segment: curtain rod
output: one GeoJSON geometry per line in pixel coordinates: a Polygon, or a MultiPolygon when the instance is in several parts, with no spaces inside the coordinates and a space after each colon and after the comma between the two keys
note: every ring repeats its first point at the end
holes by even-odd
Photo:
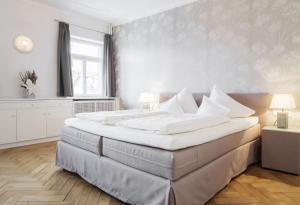
{"type": "MultiPolygon", "coordinates": [[[[68,23],[70,25],[84,29],[100,33],[107,34],[108,34],[112,35],[112,25],[110,24],[108,24],[108,31],[110,32],[103,32],[98,30],[92,29],[82,26],[71,23],[68,23]]],[[[59,22],[63,22],[65,21],[57,20],[59,19],[54,19],[54,21],[59,22]]],[[[68,22],[64,22],[66,23],[68,22]]]]}

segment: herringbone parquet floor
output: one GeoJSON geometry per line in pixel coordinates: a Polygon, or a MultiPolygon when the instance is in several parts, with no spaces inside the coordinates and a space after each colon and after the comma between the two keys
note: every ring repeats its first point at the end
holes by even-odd
{"type": "MultiPolygon", "coordinates": [[[[76,175],[62,170],[55,166],[55,149],[56,143],[46,143],[19,148],[4,150],[0,151],[0,204],[3,205],[121,205],[122,203],[89,184],[76,175]]],[[[246,172],[235,179],[224,189],[214,197],[207,205],[217,205],[221,204],[230,205],[238,204],[257,205],[295,205],[300,204],[300,177],[268,170],[261,169],[258,164],[249,168],[246,172]]]]}

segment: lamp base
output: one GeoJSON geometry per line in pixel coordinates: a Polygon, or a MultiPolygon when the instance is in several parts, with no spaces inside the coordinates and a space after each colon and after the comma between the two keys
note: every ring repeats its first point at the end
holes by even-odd
{"type": "Polygon", "coordinates": [[[287,129],[288,127],[288,112],[277,112],[277,126],[278,128],[287,129]]]}
{"type": "Polygon", "coordinates": [[[141,107],[143,111],[144,110],[151,111],[151,104],[149,103],[142,103],[141,107]]]}

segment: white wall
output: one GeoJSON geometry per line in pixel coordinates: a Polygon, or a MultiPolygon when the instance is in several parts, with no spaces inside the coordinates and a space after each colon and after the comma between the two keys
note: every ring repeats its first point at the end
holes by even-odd
{"type": "Polygon", "coordinates": [[[20,81],[18,73],[30,69],[34,69],[39,77],[37,83],[37,97],[56,97],[56,87],[57,65],[56,57],[57,51],[58,22],[54,21],[54,18],[100,31],[107,32],[108,23],[80,14],[64,11],[27,0],[0,0],[0,57],[0,98],[15,98],[22,97],[22,88],[20,88],[20,81]],[[32,52],[28,54],[21,54],[13,47],[14,38],[19,34],[24,34],[30,37],[34,43],[34,48],[32,52]]]}

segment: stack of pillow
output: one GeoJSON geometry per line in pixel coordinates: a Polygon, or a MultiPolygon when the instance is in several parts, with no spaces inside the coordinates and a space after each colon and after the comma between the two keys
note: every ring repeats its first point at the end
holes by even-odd
{"type": "Polygon", "coordinates": [[[209,98],[205,96],[202,98],[202,103],[198,109],[198,107],[193,96],[186,88],[173,97],[169,100],[161,104],[159,108],[161,112],[162,111],[176,114],[191,113],[202,115],[220,115],[227,116],[233,118],[239,118],[248,117],[256,113],[255,111],[241,104],[232,98],[221,90],[214,86],[212,90],[209,98]]]}

